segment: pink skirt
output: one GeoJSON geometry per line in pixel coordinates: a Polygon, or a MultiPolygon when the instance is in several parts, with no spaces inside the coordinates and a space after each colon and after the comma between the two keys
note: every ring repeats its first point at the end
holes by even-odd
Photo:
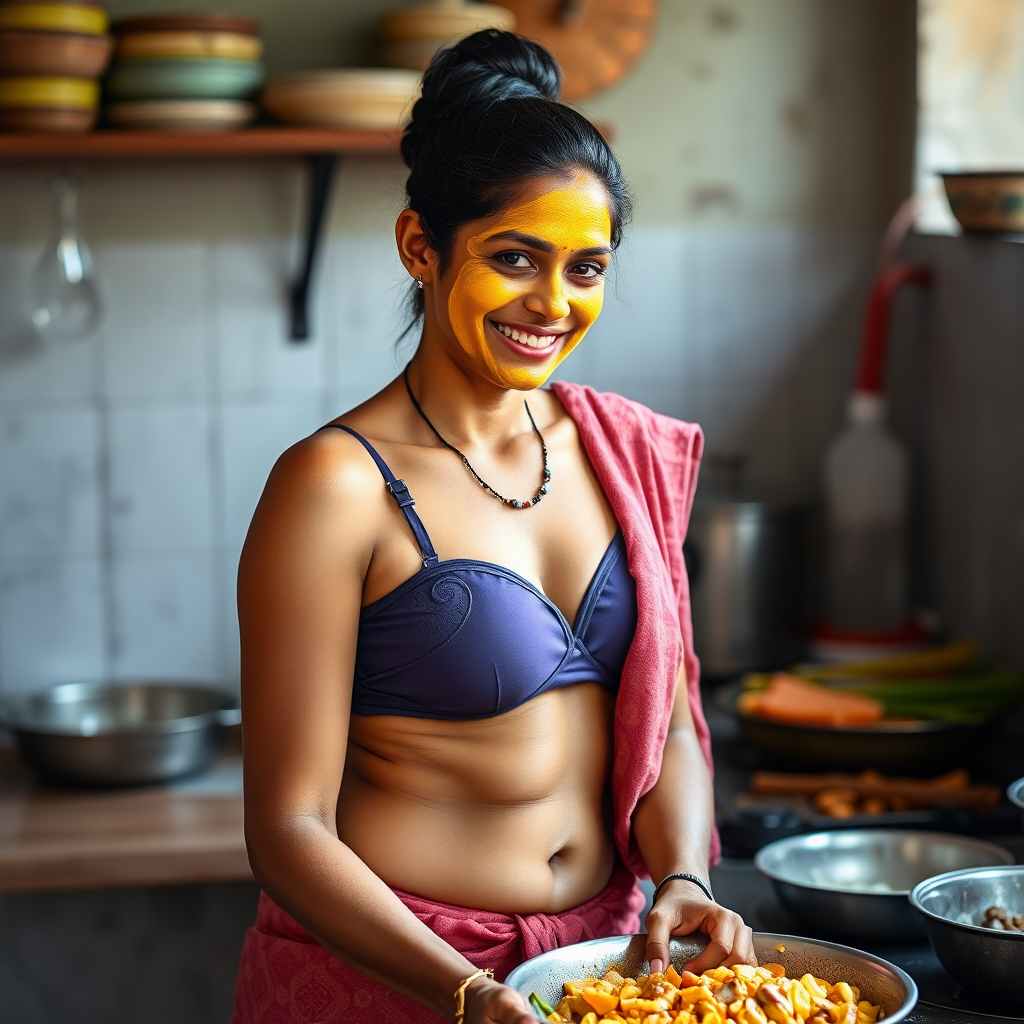
{"type": "MultiPolygon", "coordinates": [[[[384,1024],[444,1024],[444,1019],[419,1003],[365,977],[332,956],[309,933],[265,895],[261,894],[256,924],[246,934],[236,987],[232,1024],[352,1024],[372,1021],[384,1024]]],[[[557,914],[508,915],[457,907],[397,891],[396,895],[421,921],[479,968],[492,968],[501,981],[515,966],[547,950],[596,938],[637,933],[645,900],[633,874],[619,864],[605,889],[585,904],[557,914]]]]}

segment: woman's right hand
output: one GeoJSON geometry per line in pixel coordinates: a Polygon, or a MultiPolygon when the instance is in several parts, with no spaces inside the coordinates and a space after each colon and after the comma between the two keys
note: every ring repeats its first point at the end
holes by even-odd
{"type": "Polygon", "coordinates": [[[466,990],[464,1024],[537,1024],[537,1017],[531,1010],[526,999],[512,988],[484,977],[470,985],[466,990]]]}

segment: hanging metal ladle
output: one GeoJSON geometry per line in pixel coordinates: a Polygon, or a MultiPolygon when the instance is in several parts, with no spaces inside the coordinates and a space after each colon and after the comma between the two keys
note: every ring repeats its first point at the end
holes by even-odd
{"type": "Polygon", "coordinates": [[[27,294],[31,323],[46,341],[70,342],[86,338],[98,327],[103,313],[102,299],[97,285],[94,265],[88,248],[78,237],[78,199],[81,183],[71,174],[62,173],[53,179],[52,188],[56,197],[54,231],[32,273],[27,294]]]}

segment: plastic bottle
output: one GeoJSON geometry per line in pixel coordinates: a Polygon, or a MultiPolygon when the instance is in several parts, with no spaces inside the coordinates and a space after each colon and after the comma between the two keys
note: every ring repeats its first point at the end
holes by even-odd
{"type": "Polygon", "coordinates": [[[827,587],[826,598],[829,625],[839,630],[860,633],[881,633],[899,630],[905,623],[907,612],[906,555],[907,457],[901,444],[885,428],[885,399],[878,393],[858,391],[851,396],[847,412],[847,426],[833,444],[827,456],[825,479],[828,511],[827,587]]]}

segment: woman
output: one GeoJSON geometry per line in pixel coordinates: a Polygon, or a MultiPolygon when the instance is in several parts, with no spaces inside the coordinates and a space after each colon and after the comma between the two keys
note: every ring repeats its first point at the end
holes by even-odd
{"type": "Polygon", "coordinates": [[[468,1024],[523,1024],[534,1019],[522,997],[499,982],[524,957],[559,944],[637,930],[643,902],[634,871],[665,881],[647,921],[651,969],[665,966],[669,934],[705,930],[713,942],[692,968],[753,960],[750,933],[737,916],[712,902],[707,881],[713,823],[709,773],[690,705],[695,683],[683,571],[678,554],[699,458],[700,432],[618,398],[567,385],[540,387],[585,334],[601,310],[605,275],[629,211],[628,193],[613,155],[589,122],[557,101],[559,70],[546,51],[513,35],[491,31],[476,34],[434,58],[403,144],[409,202],[395,226],[399,254],[412,279],[423,336],[407,371],[382,392],[284,453],[271,476],[247,537],[239,578],[245,742],[246,835],[253,870],[263,889],[259,919],[247,938],[236,996],[235,1021],[464,1021],[468,1024]]]}

